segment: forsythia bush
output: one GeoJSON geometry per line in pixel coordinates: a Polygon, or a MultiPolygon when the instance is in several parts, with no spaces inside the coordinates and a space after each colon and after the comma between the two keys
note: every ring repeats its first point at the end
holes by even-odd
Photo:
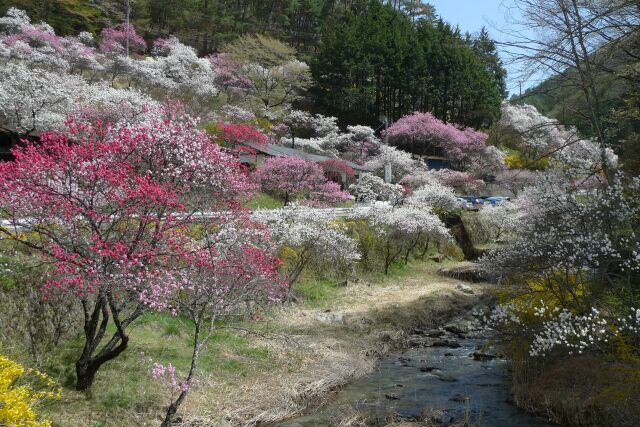
{"type": "Polygon", "coordinates": [[[34,369],[28,369],[0,354],[0,426],[21,427],[47,427],[51,425],[49,421],[39,420],[33,408],[40,402],[47,399],[59,399],[61,395],[61,390],[55,387],[55,383],[49,376],[34,369]]]}
{"type": "Polygon", "coordinates": [[[546,157],[538,159],[531,159],[526,157],[519,153],[514,153],[505,157],[504,161],[506,165],[509,169],[522,169],[543,170],[549,168],[549,159],[546,157]]]}

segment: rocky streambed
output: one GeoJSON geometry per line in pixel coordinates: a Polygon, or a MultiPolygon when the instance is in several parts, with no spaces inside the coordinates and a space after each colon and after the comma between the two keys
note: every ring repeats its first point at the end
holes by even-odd
{"type": "Polygon", "coordinates": [[[391,354],[383,358],[374,372],[351,383],[331,397],[327,403],[309,415],[277,424],[282,427],[357,425],[385,426],[392,421],[402,421],[404,425],[434,425],[438,426],[463,425],[528,427],[549,425],[544,421],[522,412],[511,403],[508,388],[508,363],[490,346],[494,338],[484,331],[472,315],[468,314],[437,329],[429,330],[414,330],[407,340],[408,350],[391,354]]]}

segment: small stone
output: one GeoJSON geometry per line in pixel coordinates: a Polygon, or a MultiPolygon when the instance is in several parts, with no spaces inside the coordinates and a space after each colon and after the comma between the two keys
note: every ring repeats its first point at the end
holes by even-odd
{"type": "Polygon", "coordinates": [[[458,379],[450,375],[443,374],[441,375],[437,375],[437,377],[440,381],[447,382],[454,382],[458,381],[458,379]]]}
{"type": "Polygon", "coordinates": [[[437,347],[441,347],[458,348],[462,346],[456,341],[443,339],[442,340],[438,340],[433,342],[433,346],[437,347]]]}
{"type": "Polygon", "coordinates": [[[486,353],[478,351],[472,353],[473,358],[476,360],[481,361],[485,361],[492,360],[496,358],[496,355],[486,353]]]}
{"type": "Polygon", "coordinates": [[[456,289],[464,293],[469,294],[473,294],[474,292],[474,290],[469,286],[461,283],[456,286],[456,289]]]}
{"type": "Polygon", "coordinates": [[[338,313],[325,312],[321,313],[318,313],[315,317],[316,320],[323,323],[340,324],[345,324],[345,317],[343,313],[338,313]]]}
{"type": "Polygon", "coordinates": [[[460,320],[455,321],[451,322],[444,326],[444,330],[451,333],[456,334],[465,334],[469,332],[470,330],[468,321],[460,320]]]}
{"type": "Polygon", "coordinates": [[[427,338],[414,336],[414,337],[409,338],[408,341],[409,346],[414,347],[426,347],[430,345],[431,343],[429,339],[427,338]]]}
{"type": "Polygon", "coordinates": [[[469,397],[461,395],[462,394],[456,394],[449,400],[456,402],[465,402],[470,399],[469,398],[469,397]]]}

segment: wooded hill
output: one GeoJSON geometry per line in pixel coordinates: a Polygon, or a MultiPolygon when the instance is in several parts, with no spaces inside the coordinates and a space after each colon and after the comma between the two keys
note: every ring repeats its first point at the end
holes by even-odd
{"type": "MultiPolygon", "coordinates": [[[[640,34],[631,34],[622,42],[614,45],[605,45],[592,54],[592,58],[595,69],[595,81],[600,102],[598,112],[603,117],[607,133],[614,147],[624,161],[626,170],[640,171],[640,140],[638,136],[640,132],[640,34]]],[[[586,104],[585,96],[579,88],[579,74],[574,68],[546,80],[537,86],[526,91],[522,97],[512,97],[511,101],[534,105],[538,111],[567,125],[575,126],[583,137],[593,137],[588,117],[585,116],[586,104]]]]}
{"type": "MultiPolygon", "coordinates": [[[[499,115],[500,104],[505,95],[505,71],[498,57],[494,42],[484,30],[473,36],[461,33],[459,29],[439,19],[434,8],[428,4],[418,0],[232,0],[131,0],[130,19],[147,40],[173,35],[195,48],[203,55],[221,51],[225,44],[246,33],[263,33],[279,38],[295,47],[301,59],[310,64],[315,82],[301,108],[338,117],[342,125],[359,123],[380,127],[385,116],[390,122],[415,111],[429,111],[441,119],[479,128],[488,127],[499,115]]],[[[125,21],[125,0],[0,0],[0,14],[12,6],[26,10],[34,21],[45,21],[51,24],[58,34],[76,34],[81,31],[89,31],[98,36],[103,27],[125,21]]]]}

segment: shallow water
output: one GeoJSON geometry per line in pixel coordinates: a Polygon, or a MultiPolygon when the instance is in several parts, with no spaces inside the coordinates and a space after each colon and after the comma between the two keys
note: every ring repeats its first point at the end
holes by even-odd
{"type": "Polygon", "coordinates": [[[469,356],[487,340],[479,339],[461,339],[461,348],[430,347],[413,349],[384,358],[375,372],[368,376],[355,381],[336,394],[328,403],[313,414],[278,424],[283,427],[304,426],[331,426],[339,417],[357,412],[362,413],[383,426],[390,414],[409,419],[417,419],[426,407],[444,411],[443,422],[460,421],[465,418],[470,419],[472,425],[484,426],[517,427],[550,426],[543,421],[521,411],[510,403],[507,382],[507,362],[500,360],[478,361],[469,356]],[[429,372],[422,372],[434,368],[429,372]]]}

